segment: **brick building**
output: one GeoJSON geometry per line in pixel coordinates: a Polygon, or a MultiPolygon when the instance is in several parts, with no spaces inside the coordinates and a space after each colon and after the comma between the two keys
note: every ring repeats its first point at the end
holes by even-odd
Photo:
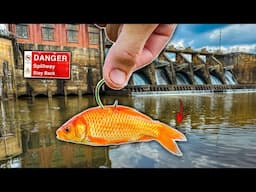
{"type": "Polygon", "coordinates": [[[88,94],[92,93],[97,82],[101,77],[101,71],[104,55],[102,39],[103,39],[103,32],[92,24],[50,24],[8,24],[8,29],[15,38],[16,40],[16,50],[18,53],[16,58],[17,62],[16,67],[17,91],[18,96],[21,95],[32,95],[34,96],[40,94],[46,95],[65,94],[65,95],[72,94],[88,94]],[[71,79],[67,80],[55,79],[23,79],[23,50],[46,51],[70,51],[72,56],[71,61],[71,79]]]}
{"type": "Polygon", "coordinates": [[[25,44],[51,45],[52,46],[67,46],[71,47],[90,48],[99,48],[99,30],[94,25],[88,24],[8,24],[9,31],[15,34],[18,43],[25,44]]]}

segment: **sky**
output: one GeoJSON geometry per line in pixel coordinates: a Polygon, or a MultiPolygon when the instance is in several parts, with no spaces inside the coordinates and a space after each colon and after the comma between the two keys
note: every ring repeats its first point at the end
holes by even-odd
{"type": "Polygon", "coordinates": [[[182,49],[183,48],[190,47],[195,50],[199,50],[205,47],[209,51],[215,51],[219,49],[225,53],[236,52],[243,52],[252,53],[256,54],[256,24],[179,24],[177,27],[172,39],[171,39],[169,44],[174,45],[174,47],[182,49]]]}

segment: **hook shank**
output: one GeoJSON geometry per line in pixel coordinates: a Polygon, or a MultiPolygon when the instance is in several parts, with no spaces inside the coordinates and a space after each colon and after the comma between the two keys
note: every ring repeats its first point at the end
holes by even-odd
{"type": "Polygon", "coordinates": [[[104,107],[101,101],[99,93],[100,92],[100,88],[104,83],[105,82],[104,79],[101,79],[97,84],[95,90],[95,98],[98,105],[102,108],[104,107]]]}

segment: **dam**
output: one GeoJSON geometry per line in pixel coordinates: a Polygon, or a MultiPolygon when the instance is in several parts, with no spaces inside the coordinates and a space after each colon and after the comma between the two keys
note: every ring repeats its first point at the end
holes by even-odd
{"type": "Polygon", "coordinates": [[[182,94],[189,93],[229,92],[244,91],[254,91],[256,87],[255,80],[255,76],[253,72],[256,66],[256,55],[247,53],[230,53],[226,54],[219,52],[212,53],[204,49],[200,51],[196,51],[188,48],[182,50],[174,48],[173,46],[167,46],[159,56],[148,66],[135,72],[132,76],[126,89],[127,93],[132,94],[147,94],[151,92],[155,94],[168,93],[178,93],[182,94]]]}

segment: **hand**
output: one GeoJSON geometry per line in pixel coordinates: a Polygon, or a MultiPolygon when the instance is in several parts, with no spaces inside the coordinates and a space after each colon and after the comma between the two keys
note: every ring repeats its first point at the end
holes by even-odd
{"type": "Polygon", "coordinates": [[[105,27],[105,32],[108,38],[114,43],[110,49],[106,57],[103,68],[103,77],[106,83],[110,88],[115,89],[121,89],[126,86],[133,72],[151,63],[155,59],[165,46],[168,42],[172,36],[175,30],[176,26],[175,24],[106,24],[108,25],[102,24],[97,26],[105,27]]]}

